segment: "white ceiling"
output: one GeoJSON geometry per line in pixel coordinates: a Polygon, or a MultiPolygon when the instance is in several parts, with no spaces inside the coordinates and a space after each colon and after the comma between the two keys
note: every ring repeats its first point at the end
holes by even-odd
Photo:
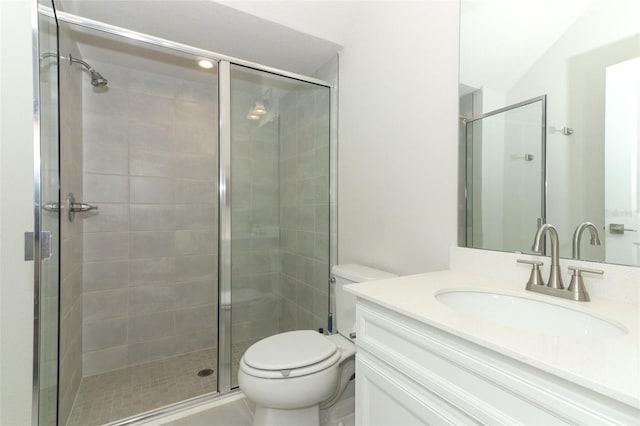
{"type": "MultiPolygon", "coordinates": [[[[62,11],[147,34],[260,64],[305,75],[312,75],[323,65],[333,58],[341,48],[340,44],[245,12],[239,9],[253,10],[252,2],[230,2],[234,7],[207,0],[56,0],[56,6],[62,11]]],[[[293,27],[301,27],[300,22],[318,20],[318,7],[301,8],[296,2],[274,2],[270,7],[282,11],[283,22],[298,24],[293,27]]],[[[331,34],[331,25],[342,26],[336,22],[351,19],[344,16],[327,26],[321,23],[332,15],[325,6],[323,17],[312,29],[316,34],[331,34]]],[[[258,5],[257,14],[263,9],[267,15],[269,7],[258,5]]],[[[276,11],[269,16],[279,15],[276,11]]],[[[341,32],[336,30],[339,39],[341,32]]]]}
{"type": "Polygon", "coordinates": [[[354,0],[222,0],[218,2],[225,5],[311,35],[334,42],[340,45],[344,46],[352,30],[352,23],[360,11],[365,8],[372,1],[354,0]]]}

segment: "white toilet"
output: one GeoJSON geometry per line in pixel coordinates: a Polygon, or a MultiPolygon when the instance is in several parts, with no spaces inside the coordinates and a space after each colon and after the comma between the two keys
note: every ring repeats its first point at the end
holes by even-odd
{"type": "Polygon", "coordinates": [[[248,398],[256,404],[253,426],[319,426],[319,409],[332,406],[340,397],[355,371],[355,346],[351,337],[355,331],[355,297],[344,290],[344,286],[353,283],[392,278],[396,275],[367,267],[353,264],[333,266],[332,274],[335,278],[335,326],[339,334],[326,336],[310,329],[281,333],[261,340],[248,348],[241,360],[238,375],[239,386],[248,398]]]}

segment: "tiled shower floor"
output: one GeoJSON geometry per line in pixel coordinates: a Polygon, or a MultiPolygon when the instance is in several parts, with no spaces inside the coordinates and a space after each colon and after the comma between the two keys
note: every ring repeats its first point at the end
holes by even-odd
{"type": "Polygon", "coordinates": [[[217,391],[217,376],[215,371],[217,367],[216,350],[209,349],[173,357],[97,375],[83,378],[80,385],[76,399],[67,423],[68,426],[80,426],[101,425],[197,396],[217,391]],[[206,368],[214,369],[214,373],[206,377],[199,377],[196,372],[206,368]]]}

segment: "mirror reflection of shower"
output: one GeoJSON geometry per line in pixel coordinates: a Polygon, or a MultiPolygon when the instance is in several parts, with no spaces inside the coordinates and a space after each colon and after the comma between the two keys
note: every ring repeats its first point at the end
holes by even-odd
{"type": "MultiPolygon", "coordinates": [[[[91,77],[91,84],[95,87],[103,87],[108,84],[108,80],[102,76],[102,75],[86,62],[80,59],[76,58],[75,59],[70,53],[67,58],[60,56],[60,59],[68,59],[70,63],[77,63],[83,66],[83,68],[89,72],[91,77]]],[[[48,52],[41,55],[41,60],[51,57],[57,57],[58,55],[52,52],[48,52]]]]}

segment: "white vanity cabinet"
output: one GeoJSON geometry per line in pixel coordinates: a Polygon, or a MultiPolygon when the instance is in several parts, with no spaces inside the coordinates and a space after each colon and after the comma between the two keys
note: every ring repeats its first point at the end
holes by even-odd
{"type": "Polygon", "coordinates": [[[626,404],[457,336],[364,299],[358,297],[357,312],[356,402],[356,424],[360,426],[402,426],[432,424],[509,424],[529,424],[542,425],[565,424],[618,424],[629,425],[640,424],[640,409],[626,404]]]}

